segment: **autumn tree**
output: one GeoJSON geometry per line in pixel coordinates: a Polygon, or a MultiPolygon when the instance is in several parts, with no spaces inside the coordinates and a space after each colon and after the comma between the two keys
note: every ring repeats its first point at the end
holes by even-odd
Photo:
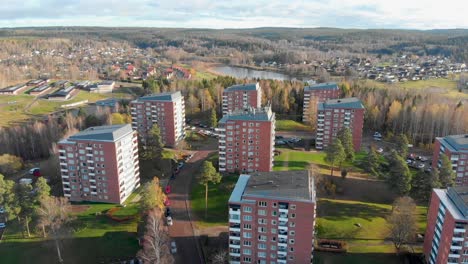
{"type": "Polygon", "coordinates": [[[199,182],[200,184],[205,186],[205,219],[207,218],[208,202],[208,186],[211,182],[211,184],[216,184],[220,183],[221,179],[221,175],[217,172],[212,163],[212,162],[208,161],[204,161],[203,165],[202,166],[199,178],[199,182]]]}
{"type": "Polygon", "coordinates": [[[4,208],[5,212],[6,220],[11,220],[17,217],[18,214],[20,209],[17,204],[18,200],[16,196],[15,188],[15,184],[14,181],[10,180],[6,180],[2,174],[0,174],[0,205],[4,208]]]}
{"type": "Polygon", "coordinates": [[[144,261],[142,263],[155,264],[169,264],[175,262],[170,252],[170,247],[169,249],[170,241],[169,236],[167,228],[164,224],[162,217],[162,210],[158,208],[154,208],[147,212],[149,213],[146,216],[146,222],[144,235],[141,241],[143,248],[137,253],[137,257],[144,261]]]}
{"type": "Polygon", "coordinates": [[[346,154],[343,146],[340,139],[336,138],[335,138],[332,143],[332,144],[328,146],[326,150],[326,154],[325,161],[329,163],[331,167],[331,176],[333,176],[334,168],[335,164],[341,164],[346,158],[346,154]]]}
{"type": "Polygon", "coordinates": [[[398,253],[403,245],[414,241],[415,236],[417,228],[416,214],[416,205],[414,201],[409,197],[405,196],[396,199],[393,205],[391,214],[387,217],[387,221],[389,225],[390,231],[390,237],[394,245],[398,253]]]}
{"type": "Polygon", "coordinates": [[[119,113],[112,113],[111,117],[111,121],[112,125],[123,124],[127,123],[126,122],[126,121],[123,115],[119,113]]]}
{"type": "Polygon", "coordinates": [[[342,143],[346,156],[346,160],[351,161],[355,160],[354,159],[355,154],[354,149],[353,139],[351,131],[348,127],[344,127],[337,133],[337,137],[342,143]]]}
{"type": "Polygon", "coordinates": [[[49,196],[50,196],[51,189],[47,182],[47,180],[43,177],[39,177],[35,183],[34,187],[34,202],[38,204],[40,204],[40,201],[44,199],[49,196]]]}
{"type": "Polygon", "coordinates": [[[399,135],[395,137],[396,151],[401,155],[399,156],[405,157],[407,156],[409,151],[409,147],[408,146],[409,142],[405,134],[400,134],[399,135]]]}
{"type": "Polygon", "coordinates": [[[392,150],[390,154],[389,163],[389,171],[387,177],[387,181],[392,189],[396,191],[400,195],[404,195],[408,194],[411,189],[411,184],[412,176],[404,158],[399,155],[395,150],[392,150]]]}
{"type": "Polygon", "coordinates": [[[33,213],[34,215],[34,210],[35,202],[33,194],[33,188],[31,184],[15,184],[15,191],[17,200],[18,208],[19,206],[18,220],[21,221],[25,228],[27,237],[30,237],[30,230],[29,225],[32,219],[33,213]]]}
{"type": "Polygon", "coordinates": [[[455,173],[453,170],[452,165],[450,160],[446,155],[442,154],[440,155],[441,165],[439,169],[439,178],[441,183],[441,187],[445,188],[453,186],[455,179],[455,173]]]}
{"type": "Polygon", "coordinates": [[[67,198],[63,197],[57,197],[45,196],[40,200],[40,205],[37,209],[37,213],[39,217],[38,225],[43,228],[51,236],[54,241],[57,253],[57,256],[60,263],[64,262],[61,252],[60,247],[60,243],[63,237],[68,234],[68,230],[67,226],[73,219],[71,216],[71,210],[69,202],[67,198]]]}
{"type": "Polygon", "coordinates": [[[141,194],[140,203],[140,207],[143,212],[150,210],[154,208],[163,209],[164,207],[164,203],[165,195],[162,190],[160,184],[158,177],[154,177],[152,181],[148,182],[143,185],[141,194]]]}
{"type": "Polygon", "coordinates": [[[218,120],[217,119],[216,109],[214,108],[211,109],[210,122],[210,126],[214,128],[217,127],[218,120]]]}
{"type": "Polygon", "coordinates": [[[13,155],[7,154],[2,154],[4,155],[0,155],[0,173],[6,174],[10,174],[15,173],[22,169],[23,167],[23,162],[21,158],[13,155]]]}

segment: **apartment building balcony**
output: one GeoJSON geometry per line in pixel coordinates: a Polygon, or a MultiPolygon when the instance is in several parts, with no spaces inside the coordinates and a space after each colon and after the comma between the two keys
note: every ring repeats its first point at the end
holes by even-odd
{"type": "Polygon", "coordinates": [[[286,225],[278,226],[278,230],[286,234],[287,234],[288,230],[288,228],[287,223],[286,225]]]}
{"type": "Polygon", "coordinates": [[[69,170],[67,169],[62,169],[61,167],[60,171],[63,172],[69,172],[69,170]]]}
{"type": "Polygon", "coordinates": [[[229,227],[229,231],[238,232],[242,231],[240,229],[240,223],[230,223],[229,227]]]}
{"type": "Polygon", "coordinates": [[[230,232],[229,235],[229,239],[232,240],[240,240],[240,232],[230,232]]]}
{"type": "Polygon", "coordinates": [[[91,179],[90,177],[89,182],[94,183],[97,181],[95,179],[91,179]]]}
{"type": "Polygon", "coordinates": [[[64,185],[63,190],[66,191],[70,191],[70,187],[65,187],[64,185]]]}
{"type": "Polygon", "coordinates": [[[64,197],[71,197],[71,194],[67,193],[64,193],[64,197]]]}
{"type": "Polygon", "coordinates": [[[449,258],[460,258],[460,254],[449,254],[449,258]]]}
{"type": "Polygon", "coordinates": [[[287,260],[285,259],[279,259],[278,257],[277,262],[279,264],[286,264],[287,262],[287,260]]]}
{"type": "Polygon", "coordinates": [[[461,250],[462,248],[462,246],[456,246],[452,245],[450,248],[450,250],[461,250]]]}
{"type": "Polygon", "coordinates": [[[97,192],[91,192],[92,195],[97,195],[97,192]]]}
{"type": "Polygon", "coordinates": [[[64,153],[67,152],[63,149],[59,149],[59,153],[64,153]]]}
{"type": "Polygon", "coordinates": [[[467,231],[465,229],[457,228],[455,228],[454,231],[454,233],[464,233],[467,231]]]}
{"type": "Polygon", "coordinates": [[[60,162],[59,165],[63,166],[67,166],[67,163],[65,162],[60,162]]]}

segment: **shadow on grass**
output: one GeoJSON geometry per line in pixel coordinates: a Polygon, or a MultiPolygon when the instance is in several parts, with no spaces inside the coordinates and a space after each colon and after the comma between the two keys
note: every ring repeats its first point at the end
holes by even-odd
{"type": "MultiPolygon", "coordinates": [[[[136,233],[130,232],[107,232],[104,236],[100,237],[76,238],[65,239],[61,241],[61,246],[64,263],[76,264],[83,263],[111,263],[117,261],[131,258],[135,256],[139,248],[136,233]]],[[[37,241],[32,241],[24,240],[20,242],[5,240],[0,245],[0,249],[1,263],[33,263],[37,264],[48,263],[58,263],[57,254],[53,240],[37,241]]]]}
{"type": "Polygon", "coordinates": [[[389,213],[388,209],[378,207],[366,204],[358,203],[343,203],[326,200],[319,200],[317,206],[317,215],[322,218],[328,220],[338,221],[342,221],[346,220],[350,218],[361,218],[370,221],[376,217],[380,217],[384,218],[389,213]]]}
{"type": "Polygon", "coordinates": [[[422,264],[420,254],[402,254],[398,256],[394,253],[339,253],[319,252],[315,251],[313,254],[313,264],[333,264],[337,263],[356,264],[373,264],[377,263],[382,264],[394,264],[407,263],[422,264]]]}

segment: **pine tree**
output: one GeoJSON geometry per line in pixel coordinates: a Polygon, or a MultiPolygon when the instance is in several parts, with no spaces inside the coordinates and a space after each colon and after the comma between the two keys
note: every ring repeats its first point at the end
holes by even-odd
{"type": "Polygon", "coordinates": [[[445,188],[453,186],[455,178],[455,173],[452,168],[452,165],[449,159],[446,155],[442,154],[440,157],[441,161],[441,166],[439,170],[439,176],[441,184],[442,187],[445,188]]]}
{"type": "Polygon", "coordinates": [[[141,144],[141,148],[143,148],[142,153],[142,158],[146,160],[160,159],[162,156],[163,146],[164,146],[159,126],[157,124],[153,124],[152,128],[151,129],[148,134],[148,138],[147,139],[146,144],[141,144]]]}
{"type": "Polygon", "coordinates": [[[411,184],[412,176],[410,171],[405,160],[393,149],[391,152],[390,160],[389,173],[387,179],[392,189],[393,189],[400,195],[404,195],[408,194],[411,189],[411,184]]]}
{"type": "Polygon", "coordinates": [[[205,218],[207,218],[208,196],[208,187],[209,183],[216,184],[218,184],[221,180],[221,176],[216,170],[212,163],[208,161],[204,161],[201,171],[199,179],[200,184],[205,186],[205,218]]]}
{"type": "Polygon", "coordinates": [[[213,128],[217,127],[217,123],[218,123],[216,111],[214,107],[211,110],[210,122],[210,126],[213,128]]]}
{"type": "Polygon", "coordinates": [[[345,160],[346,156],[346,154],[343,146],[340,140],[341,139],[335,138],[337,139],[334,139],[332,144],[327,147],[325,161],[331,164],[331,176],[333,176],[334,169],[334,165],[339,164],[340,164],[345,160]]]}
{"type": "Polygon", "coordinates": [[[396,138],[396,149],[400,156],[405,157],[408,155],[408,150],[409,152],[408,146],[409,142],[405,134],[399,134],[396,138]]]}
{"type": "Polygon", "coordinates": [[[367,161],[367,165],[366,170],[370,173],[375,176],[379,176],[380,174],[380,163],[378,154],[374,147],[371,147],[371,148],[368,154],[367,161]]]}
{"type": "Polygon", "coordinates": [[[353,140],[352,134],[350,129],[346,127],[343,127],[337,134],[337,138],[341,141],[344,148],[344,150],[346,154],[346,160],[351,161],[353,161],[355,156],[353,140]]]}

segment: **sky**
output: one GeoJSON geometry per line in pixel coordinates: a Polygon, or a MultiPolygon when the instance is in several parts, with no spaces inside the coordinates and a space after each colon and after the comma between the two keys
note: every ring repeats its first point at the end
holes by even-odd
{"type": "Polygon", "coordinates": [[[175,0],[29,0],[1,0],[0,9],[0,27],[62,26],[151,27],[215,28],[294,27],[304,28],[317,27],[364,28],[425,29],[468,28],[468,0],[232,0],[228,1],[220,0],[175,0]]]}

